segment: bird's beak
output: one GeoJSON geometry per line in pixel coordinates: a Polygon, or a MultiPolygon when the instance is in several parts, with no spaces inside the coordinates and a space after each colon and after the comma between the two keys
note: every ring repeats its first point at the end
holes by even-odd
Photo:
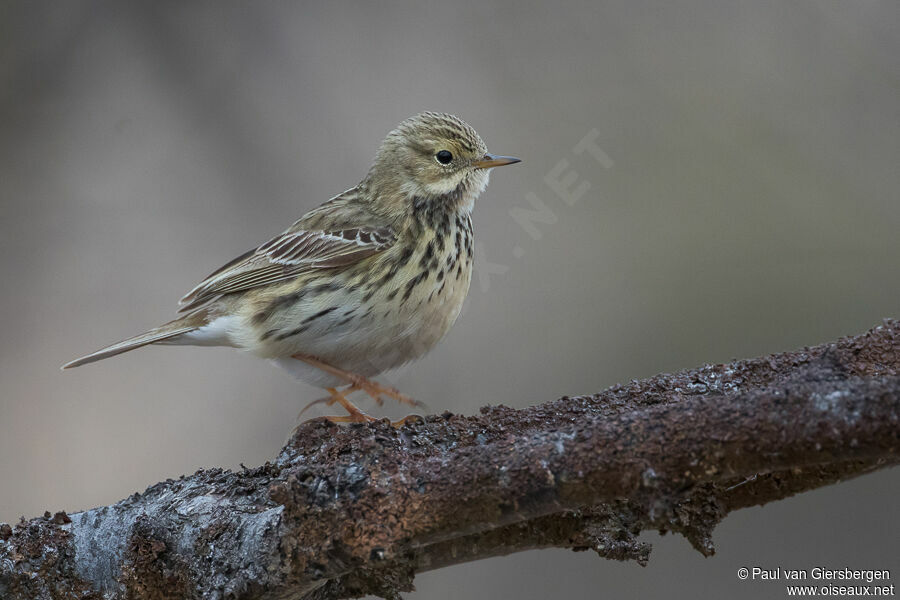
{"type": "Polygon", "coordinates": [[[472,163],[476,169],[487,169],[495,167],[513,164],[521,162],[521,159],[508,156],[501,156],[486,154],[483,158],[472,163]]]}

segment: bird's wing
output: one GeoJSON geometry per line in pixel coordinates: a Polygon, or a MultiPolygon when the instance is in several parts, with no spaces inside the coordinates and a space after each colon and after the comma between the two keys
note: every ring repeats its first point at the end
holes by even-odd
{"type": "Polygon", "coordinates": [[[298,229],[297,225],[255,249],[243,254],[210,275],[181,299],[179,312],[191,311],[212,299],[221,295],[245,290],[292,278],[314,269],[343,267],[384,251],[395,243],[396,235],[390,227],[363,226],[323,231],[298,229]]]}

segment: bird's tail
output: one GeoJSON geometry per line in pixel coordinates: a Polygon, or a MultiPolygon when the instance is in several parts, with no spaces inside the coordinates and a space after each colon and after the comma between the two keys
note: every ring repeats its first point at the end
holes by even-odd
{"type": "Polygon", "coordinates": [[[69,369],[111,357],[151,344],[163,342],[198,329],[209,323],[206,311],[199,311],[177,319],[138,335],[124,340],[72,361],[62,366],[62,369],[69,369]]]}

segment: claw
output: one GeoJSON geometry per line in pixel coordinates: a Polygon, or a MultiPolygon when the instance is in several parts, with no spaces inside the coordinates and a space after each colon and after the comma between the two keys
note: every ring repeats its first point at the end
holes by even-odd
{"type": "Polygon", "coordinates": [[[412,414],[390,423],[395,428],[400,428],[412,422],[418,421],[422,421],[423,419],[420,415],[412,414]]]}
{"type": "Polygon", "coordinates": [[[312,401],[305,405],[303,409],[299,412],[296,418],[299,420],[302,416],[308,409],[314,405],[325,403],[326,405],[331,406],[335,401],[333,397],[329,396],[327,397],[323,397],[312,401]]]}
{"type": "Polygon", "coordinates": [[[324,419],[334,423],[365,423],[379,421],[375,418],[360,411],[359,413],[342,416],[325,416],[324,419]]]}

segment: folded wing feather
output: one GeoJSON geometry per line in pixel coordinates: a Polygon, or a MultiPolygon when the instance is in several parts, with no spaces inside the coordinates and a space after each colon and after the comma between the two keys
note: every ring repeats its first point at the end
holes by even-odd
{"type": "Polygon", "coordinates": [[[190,311],[223,294],[232,293],[270,284],[292,278],[312,269],[331,268],[346,266],[383,251],[395,243],[397,237],[389,227],[372,228],[368,227],[357,227],[331,231],[317,231],[289,230],[255,249],[240,256],[211,274],[181,299],[179,312],[190,311]]]}

